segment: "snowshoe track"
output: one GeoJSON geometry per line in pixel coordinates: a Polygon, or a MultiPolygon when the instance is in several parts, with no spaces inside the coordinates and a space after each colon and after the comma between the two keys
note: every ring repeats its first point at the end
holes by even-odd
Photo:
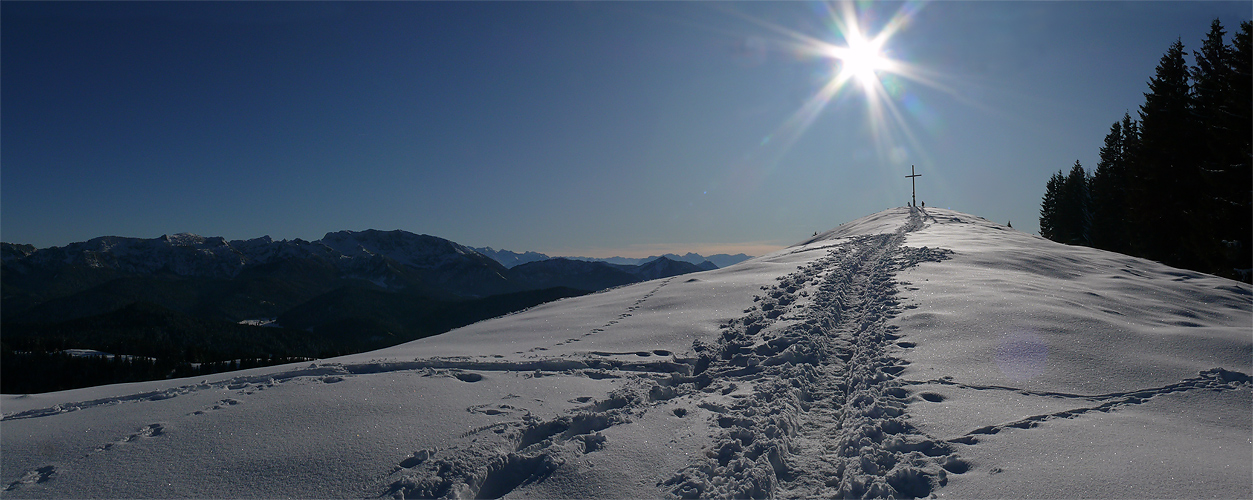
{"type": "MultiPolygon", "coordinates": [[[[1065,399],[1085,400],[1099,403],[1093,406],[1072,408],[1065,410],[1028,416],[1014,421],[980,427],[970,431],[963,435],[945,440],[949,442],[970,445],[978,444],[979,436],[996,434],[1007,429],[1032,429],[1049,420],[1074,418],[1093,412],[1107,413],[1123,407],[1142,404],[1157,396],[1188,391],[1205,391],[1220,392],[1253,386],[1253,378],[1246,374],[1221,368],[1214,368],[1200,372],[1197,376],[1164,386],[1138,390],[1097,395],[1089,395],[1034,391],[1010,387],[961,384],[947,379],[940,379],[924,381],[906,381],[911,385],[945,385],[980,391],[1005,391],[1028,395],[1065,399]]],[[[920,396],[932,402],[943,401],[942,396],[931,394],[934,399],[928,399],[928,393],[923,392],[920,396]]]]}
{"type": "Polygon", "coordinates": [[[459,442],[448,447],[419,450],[402,460],[389,476],[392,482],[380,496],[400,499],[415,498],[499,498],[520,487],[543,480],[574,458],[603,449],[608,440],[600,431],[615,425],[630,422],[633,415],[646,410],[641,409],[642,397],[637,391],[627,388],[610,394],[606,399],[594,401],[590,398],[579,399],[588,403],[569,414],[546,420],[535,417],[528,412],[517,420],[505,421],[475,429],[462,435],[459,442]],[[480,440],[468,438],[490,430],[501,439],[480,440]]]}
{"type": "Polygon", "coordinates": [[[904,234],[923,227],[919,211],[911,211],[910,221],[894,233],[851,238],[829,250],[827,255],[778,280],[744,316],[726,325],[716,346],[698,345],[697,377],[711,382],[701,390],[710,395],[699,405],[716,413],[715,424],[719,430],[705,455],[658,485],[678,498],[865,497],[924,497],[947,482],[947,473],[964,473],[969,466],[954,454],[950,444],[925,435],[909,424],[904,413],[909,393],[896,378],[906,363],[892,355],[896,333],[886,322],[900,311],[893,274],[923,261],[943,261],[948,250],[903,248],[904,234]]]}

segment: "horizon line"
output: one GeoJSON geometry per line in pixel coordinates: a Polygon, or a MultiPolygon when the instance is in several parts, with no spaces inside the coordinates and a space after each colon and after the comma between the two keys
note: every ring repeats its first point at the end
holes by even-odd
{"type": "Polygon", "coordinates": [[[787,246],[768,241],[739,243],[698,243],[686,244],[678,243],[634,244],[623,247],[600,247],[568,248],[551,251],[531,250],[555,258],[559,257],[574,258],[607,259],[616,257],[637,259],[660,256],[667,254],[684,255],[688,253],[695,253],[705,257],[721,254],[735,255],[740,254],[757,257],[783,249],[787,246]]]}
{"type": "MultiPolygon", "coordinates": [[[[769,241],[758,241],[739,243],[669,243],[631,244],[624,247],[568,247],[551,250],[525,249],[521,250],[487,245],[469,245],[449,239],[450,241],[473,248],[491,248],[495,250],[504,250],[520,253],[531,251],[543,254],[553,258],[609,259],[614,258],[640,259],[671,254],[683,256],[688,253],[695,253],[705,257],[721,254],[733,255],[740,254],[756,257],[768,254],[782,249],[788,246],[769,241]]],[[[131,238],[145,240],[184,234],[193,235],[204,238],[221,238],[228,242],[239,241],[269,237],[275,241],[298,239],[306,241],[320,241],[301,238],[275,238],[268,234],[251,238],[231,238],[219,235],[208,236],[193,232],[166,232],[155,237],[132,236],[124,236],[113,234],[96,236],[82,240],[72,241],[63,244],[42,246],[31,243],[4,240],[3,243],[34,246],[38,250],[53,248],[62,248],[77,243],[83,243],[96,238],[105,237],[131,238]]]]}

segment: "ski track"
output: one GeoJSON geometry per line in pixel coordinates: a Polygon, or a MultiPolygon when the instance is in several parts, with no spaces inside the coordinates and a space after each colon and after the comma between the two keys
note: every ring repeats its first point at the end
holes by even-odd
{"type": "MultiPolygon", "coordinates": [[[[692,357],[661,350],[630,352],[592,352],[584,358],[558,357],[518,360],[454,357],[349,364],[319,363],[288,371],[67,404],[3,415],[0,420],[38,418],[100,406],[167,399],[204,390],[232,390],[241,398],[282,383],[337,383],[348,377],[412,370],[472,383],[485,379],[479,372],[524,372],[528,378],[556,375],[622,379],[619,388],[599,399],[585,396],[569,401],[579,406],[548,420],[506,403],[484,403],[467,408],[467,412],[502,417],[501,421],[474,428],[438,447],[415,451],[402,459],[383,477],[380,498],[497,498],[544,479],[581,456],[614,446],[601,431],[637,419],[655,406],[676,402],[675,416],[695,415],[683,406],[705,409],[711,434],[704,454],[657,483],[659,495],[678,498],[925,497],[946,484],[948,475],[965,473],[971,467],[955,453],[958,445],[976,445],[978,437],[1008,429],[1030,429],[1047,420],[1110,411],[1160,395],[1189,390],[1228,390],[1250,385],[1250,376],[1217,368],[1168,386],[1121,393],[1086,395],[1028,391],[1011,387],[964,385],[949,378],[921,381],[897,378],[908,364],[892,354],[916,347],[887,322],[907,307],[897,300],[895,274],[923,262],[943,261],[951,250],[903,247],[905,234],[942,221],[914,208],[907,223],[894,233],[845,238],[792,251],[827,253],[763,289],[743,315],[724,324],[715,343],[694,342],[692,357]],[[930,436],[909,424],[908,403],[942,401],[944,397],[923,390],[932,384],[1091,401],[1094,405],[987,426],[947,440],[930,436]]],[[[601,333],[625,319],[674,278],[662,280],[609,323],[558,345],[601,333]]],[[[53,480],[60,472],[54,465],[32,469],[6,487],[6,491],[53,480]]],[[[165,435],[166,424],[155,422],[92,452],[165,435]]],[[[189,416],[226,409],[244,402],[228,397],[189,416]]]]}

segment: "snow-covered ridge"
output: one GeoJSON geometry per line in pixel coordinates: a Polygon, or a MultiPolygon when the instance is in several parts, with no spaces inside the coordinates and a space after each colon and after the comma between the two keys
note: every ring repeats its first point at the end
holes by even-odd
{"type": "Polygon", "coordinates": [[[460,259],[470,258],[487,262],[489,259],[470,248],[441,238],[425,235],[418,235],[399,230],[391,231],[366,230],[361,232],[343,231],[328,233],[318,242],[348,258],[373,256],[377,255],[387,257],[400,263],[422,269],[436,268],[453,262],[460,259]]]}
{"type": "Polygon", "coordinates": [[[155,497],[178,491],[225,496],[411,497],[672,498],[742,496],[767,497],[1250,497],[1253,468],[1250,361],[1253,351],[1253,291],[1247,285],[1107,252],[1057,244],[955,211],[896,208],[853,221],[801,244],[724,269],[640,283],[557,302],[372,353],[190,380],[150,382],[3,399],[1,485],[11,497],[100,496],[155,497]]]}

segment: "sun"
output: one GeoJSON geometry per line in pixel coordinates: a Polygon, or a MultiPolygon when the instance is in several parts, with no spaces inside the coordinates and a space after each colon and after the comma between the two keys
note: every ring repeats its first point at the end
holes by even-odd
{"type": "Polygon", "coordinates": [[[776,163],[833,102],[843,106],[858,101],[864,103],[866,125],[879,157],[891,162],[901,162],[912,155],[924,161],[926,152],[911,126],[926,112],[926,106],[913,90],[918,84],[961,98],[952,87],[942,82],[943,73],[899,58],[901,41],[892,39],[911,23],[925,4],[925,0],[908,0],[893,6],[896,11],[887,17],[873,15],[884,4],[846,0],[841,2],[822,3],[819,16],[821,31],[808,33],[747,16],[743,18],[784,36],[775,43],[794,51],[800,61],[819,63],[820,86],[772,133],[761,144],[772,143],[770,166],[776,163]],[[849,90],[858,91],[860,99],[838,99],[849,90]]]}
{"type": "Polygon", "coordinates": [[[881,49],[887,37],[881,36],[871,39],[864,37],[859,30],[853,27],[845,35],[847,46],[829,46],[827,51],[829,56],[841,62],[841,69],[836,79],[842,81],[852,79],[861,84],[864,89],[871,90],[879,83],[878,75],[879,71],[890,71],[894,69],[893,61],[882,54],[881,49]]]}

